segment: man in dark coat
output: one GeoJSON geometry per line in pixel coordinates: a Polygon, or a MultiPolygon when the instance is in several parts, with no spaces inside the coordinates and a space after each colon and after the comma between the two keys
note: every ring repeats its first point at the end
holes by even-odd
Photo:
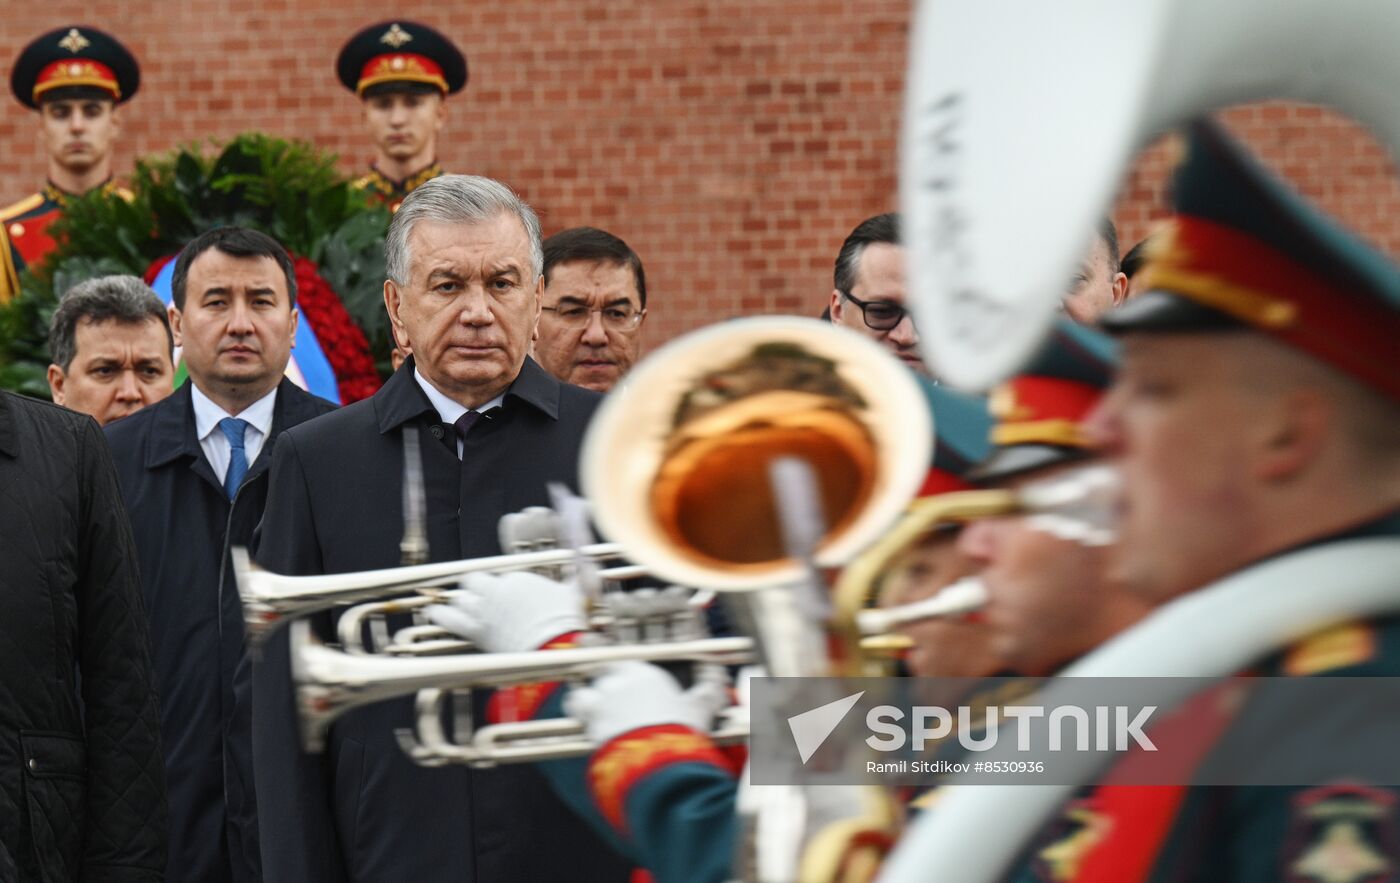
{"type": "Polygon", "coordinates": [[[131,536],[101,432],[90,417],[0,391],[0,590],[5,610],[0,617],[0,881],[160,881],[165,864],[165,787],[147,633],[131,536]]]}
{"type": "MultiPolygon", "coordinates": [[[[417,427],[427,493],[426,529],[430,559],[437,561],[498,554],[497,525],[500,516],[531,505],[548,505],[547,481],[577,486],[576,466],[583,431],[600,397],[595,393],[559,383],[527,356],[543,290],[538,219],[508,188],[488,179],[448,174],[409,193],[390,226],[385,303],[399,339],[410,343],[413,355],[374,397],[283,434],[276,445],[269,498],[255,553],[258,563],[275,572],[294,574],[340,573],[399,565],[403,523],[403,427],[417,427]]],[[[624,881],[627,864],[550,792],[537,770],[523,765],[476,772],[460,767],[426,770],[406,759],[392,731],[412,724],[412,699],[365,706],[333,725],[324,754],[306,754],[299,750],[285,630],[273,638],[255,672],[255,741],[265,875],[269,881],[532,881],[624,881]]]]}
{"type": "Polygon", "coordinates": [[[295,332],[295,278],[289,257],[277,242],[255,231],[231,227],[213,230],[192,241],[177,259],[170,316],[191,379],[168,398],[110,426],[107,430],[135,537],[152,634],[171,807],[169,878],[182,880],[255,882],[261,878],[251,759],[249,669],[244,661],[241,607],[230,570],[229,547],[249,543],[266,501],[273,439],[285,429],[334,409],[283,377],[295,332]]]}

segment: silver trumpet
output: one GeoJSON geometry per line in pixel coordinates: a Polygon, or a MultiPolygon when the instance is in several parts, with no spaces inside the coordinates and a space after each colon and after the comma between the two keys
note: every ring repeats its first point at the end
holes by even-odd
{"type": "MultiPolygon", "coordinates": [[[[588,738],[581,723],[573,718],[553,718],[487,725],[470,731],[470,737],[464,741],[460,736],[471,728],[459,720],[455,729],[456,739],[449,737],[441,723],[451,691],[439,689],[418,691],[415,703],[417,730],[399,729],[396,733],[400,746],[410,758],[420,765],[430,767],[461,764],[481,769],[507,763],[536,762],[586,756],[598,749],[597,744],[588,738]]],[[[747,742],[750,729],[743,709],[732,707],[722,712],[709,737],[718,745],[731,745],[747,742]]]]}
{"type": "Polygon", "coordinates": [[[397,657],[351,654],[325,646],[312,635],[309,622],[301,619],[292,623],[291,658],[303,747],[308,753],[321,751],[328,726],[339,716],[357,707],[431,689],[447,690],[502,687],[528,683],[585,678],[605,664],[629,660],[656,662],[686,661],[729,665],[750,662],[753,656],[753,640],[745,637],[713,638],[628,645],[609,645],[517,653],[463,654],[448,656],[397,657]]]}
{"type": "MultiPolygon", "coordinates": [[[[456,591],[437,588],[418,589],[418,594],[358,604],[346,610],[337,621],[337,633],[340,645],[347,652],[356,654],[381,653],[392,655],[434,655],[469,652],[474,649],[470,643],[441,627],[415,619],[414,623],[390,633],[387,617],[403,614],[417,614],[430,605],[450,603],[456,591]]],[[[633,564],[602,569],[598,575],[608,583],[641,578],[647,575],[646,569],[633,564]]],[[[606,618],[595,615],[590,622],[595,630],[604,628],[608,622],[606,618]]]]}
{"type": "Polygon", "coordinates": [[[246,634],[251,646],[257,647],[286,620],[349,604],[451,586],[470,573],[515,571],[569,565],[580,555],[596,561],[619,559],[623,554],[621,546],[614,543],[597,543],[576,550],[553,549],[342,574],[287,576],[266,571],[251,561],[246,549],[236,546],[231,552],[236,582],[243,603],[246,634]]]}

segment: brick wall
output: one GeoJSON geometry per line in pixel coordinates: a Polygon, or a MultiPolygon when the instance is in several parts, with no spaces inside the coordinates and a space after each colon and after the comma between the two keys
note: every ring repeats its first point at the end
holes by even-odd
{"type": "MultiPolygon", "coordinates": [[[[347,173],[369,160],[356,100],[333,79],[333,56],[352,30],[396,14],[429,22],[456,38],[469,56],[472,82],[453,102],[441,160],[449,170],[486,174],[509,182],[540,210],[547,232],[587,222],[613,230],[631,243],[645,259],[654,306],[648,332],[651,344],[717,318],[751,312],[819,312],[830,286],[832,258],[846,232],[863,217],[894,207],[894,162],[909,3],[904,0],[504,0],[475,3],[441,0],[396,7],[372,0],[110,0],[97,15],[88,1],[52,0],[42,4],[10,4],[0,22],[0,61],[7,71],[17,50],[38,32],[82,21],[113,31],[143,59],[142,91],[126,108],[118,171],[128,170],[133,157],[180,143],[253,129],[306,138],[340,154],[347,173]]],[[[1337,117],[1312,108],[1268,104],[1233,112],[1228,120],[1275,165],[1300,180],[1306,191],[1389,249],[1400,254],[1399,196],[1382,151],[1337,117]]],[[[0,198],[15,199],[34,189],[44,170],[29,113],[11,101],[0,122],[0,198]]],[[[1157,146],[1128,175],[1116,212],[1125,246],[1139,239],[1157,216],[1168,151],[1157,146]]]]}

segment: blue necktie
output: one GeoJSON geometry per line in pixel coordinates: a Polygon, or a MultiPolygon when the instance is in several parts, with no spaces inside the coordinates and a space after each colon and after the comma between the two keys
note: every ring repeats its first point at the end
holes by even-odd
{"type": "Polygon", "coordinates": [[[237,418],[225,418],[220,420],[218,425],[230,444],[230,460],[224,483],[224,488],[228,497],[232,501],[249,468],[245,447],[245,431],[249,424],[245,421],[237,418]]]}

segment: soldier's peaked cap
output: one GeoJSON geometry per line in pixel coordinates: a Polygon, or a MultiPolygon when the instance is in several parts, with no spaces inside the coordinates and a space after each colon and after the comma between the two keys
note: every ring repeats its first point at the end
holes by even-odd
{"type": "Polygon", "coordinates": [[[1144,270],[1145,293],[1106,315],[1101,324],[1111,333],[1138,331],[1198,331],[1252,328],[1325,362],[1394,399],[1400,399],[1400,372],[1396,371],[1397,342],[1400,338],[1400,267],[1315,208],[1261,166],[1215,123],[1199,122],[1190,128],[1188,154],[1173,178],[1174,224],[1150,250],[1144,270]]]}
{"type": "Polygon", "coordinates": [[[1001,480],[1042,467],[1084,459],[1092,454],[1092,445],[1080,426],[1111,384],[1118,361],[1117,345],[1108,336],[1063,318],[1056,323],[1048,340],[1019,374],[992,390],[988,405],[995,422],[990,437],[994,452],[970,474],[972,481],[979,483],[1001,480]]]}
{"type": "Polygon", "coordinates": [[[425,24],[401,19],[382,22],[365,28],[350,38],[339,53],[336,64],[337,75],[346,88],[362,97],[367,89],[386,84],[413,84],[434,87],[445,95],[460,91],[468,80],[467,60],[459,49],[443,34],[425,24]]]}
{"type": "Polygon", "coordinates": [[[71,89],[81,89],[104,93],[117,103],[125,102],[137,93],[140,82],[139,64],[130,51],[111,35],[89,26],[65,26],[50,31],[35,39],[20,52],[11,71],[11,88],[16,98],[25,106],[37,109],[44,97],[62,94],[71,89]]]}

